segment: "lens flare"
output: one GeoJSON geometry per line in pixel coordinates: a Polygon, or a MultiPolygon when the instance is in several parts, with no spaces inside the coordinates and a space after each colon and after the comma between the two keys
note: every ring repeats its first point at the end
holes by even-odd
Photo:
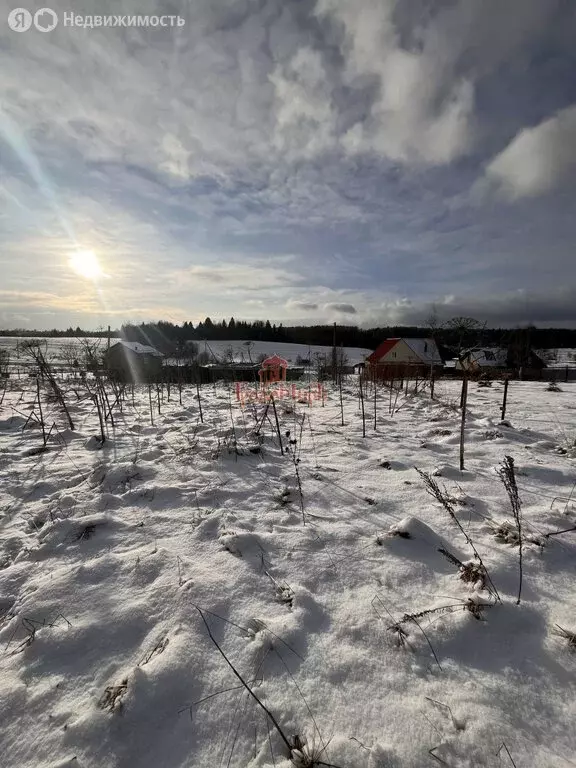
{"type": "Polygon", "coordinates": [[[86,279],[94,281],[101,277],[103,273],[97,258],[93,251],[86,250],[77,251],[70,257],[69,262],[70,267],[80,276],[86,279]]]}

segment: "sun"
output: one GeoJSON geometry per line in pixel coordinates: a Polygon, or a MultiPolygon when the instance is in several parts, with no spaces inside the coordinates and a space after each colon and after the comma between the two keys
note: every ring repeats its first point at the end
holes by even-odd
{"type": "Polygon", "coordinates": [[[94,252],[89,250],[82,250],[74,252],[69,260],[70,267],[80,276],[93,281],[103,276],[103,273],[97,258],[94,252]]]}

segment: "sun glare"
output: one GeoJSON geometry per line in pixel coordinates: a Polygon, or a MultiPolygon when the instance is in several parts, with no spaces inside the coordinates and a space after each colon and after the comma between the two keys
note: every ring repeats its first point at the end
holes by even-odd
{"type": "Polygon", "coordinates": [[[95,280],[103,275],[102,271],[97,258],[93,251],[87,250],[75,252],[70,258],[69,263],[72,269],[79,275],[87,279],[95,280]]]}

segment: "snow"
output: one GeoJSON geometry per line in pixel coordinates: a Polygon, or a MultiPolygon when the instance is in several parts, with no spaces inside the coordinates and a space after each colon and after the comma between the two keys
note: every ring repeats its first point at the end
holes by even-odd
{"type": "Polygon", "coordinates": [[[157,357],[163,357],[162,353],[150,345],[145,345],[138,342],[130,341],[120,340],[112,345],[110,349],[120,346],[137,354],[151,355],[157,357]]]}
{"type": "Polygon", "coordinates": [[[572,368],[576,367],[576,350],[572,348],[560,348],[556,350],[540,350],[538,354],[547,362],[547,367],[554,368],[572,368]]]}
{"type": "MultiPolygon", "coordinates": [[[[230,360],[229,351],[232,350],[232,361],[250,363],[250,357],[254,362],[263,354],[267,356],[278,355],[286,359],[290,364],[294,365],[299,357],[306,359],[310,358],[314,365],[317,354],[331,360],[332,346],[311,345],[265,341],[231,340],[215,340],[209,341],[195,340],[200,352],[212,353],[219,361],[230,360]]],[[[40,340],[43,349],[52,360],[61,360],[64,350],[71,345],[77,345],[81,339],[74,338],[44,338],[40,340]]],[[[344,354],[350,366],[363,361],[373,351],[366,348],[344,347],[344,354]]],[[[16,352],[20,344],[29,339],[14,337],[0,337],[0,349],[6,348],[12,351],[14,358],[18,357],[16,352]]],[[[137,342],[126,342],[120,339],[111,339],[112,344],[120,342],[126,345],[136,345],[140,348],[148,348],[144,345],[137,342]]],[[[100,345],[101,351],[106,349],[107,339],[98,339],[92,338],[91,342],[100,345]]]]}
{"type": "MultiPolygon", "coordinates": [[[[239,362],[249,362],[251,357],[255,362],[262,355],[270,356],[277,355],[285,359],[292,365],[296,364],[298,358],[310,359],[313,364],[317,355],[331,361],[332,347],[323,345],[310,345],[265,341],[230,340],[205,341],[197,341],[200,352],[211,352],[220,360],[229,359],[228,351],[232,349],[232,360],[239,362]]],[[[349,365],[354,365],[365,360],[372,350],[366,348],[344,347],[343,352],[349,365]]]]}
{"type": "MultiPolygon", "coordinates": [[[[103,446],[93,403],[78,385],[67,392],[76,430],[67,429],[53,402],[45,401],[45,421],[58,423],[44,452],[33,452],[42,443],[40,431],[27,418],[34,406],[35,384],[11,380],[0,409],[0,762],[3,768],[107,767],[180,768],[219,766],[267,768],[309,764],[297,755],[316,746],[321,761],[346,768],[419,768],[436,763],[464,767],[513,765],[551,768],[576,765],[576,655],[554,625],[576,632],[576,532],[544,538],[544,534],[576,526],[576,383],[561,384],[561,392],[549,392],[542,382],[510,382],[506,422],[499,420],[503,386],[469,387],[464,471],[458,470],[459,381],[437,380],[434,401],[427,391],[397,395],[378,389],[375,430],[372,390],[365,395],[366,435],[363,439],[356,377],[349,377],[343,393],[345,427],[341,423],[339,392],[328,387],[326,406],[277,401],[284,456],[280,450],[274,417],[263,419],[264,406],[242,410],[228,385],[202,386],[203,424],[194,387],[172,392],[150,418],[147,388],[126,399],[103,446]],[[514,456],[525,530],[522,599],[518,606],[518,548],[494,537],[494,525],[514,520],[507,497],[496,471],[505,455],[514,456]],[[476,562],[466,537],[471,537],[502,599],[500,604],[478,583],[465,582],[442,548],[464,565],[476,562]],[[292,760],[270,719],[234,676],[216,642],[293,744],[292,760]],[[427,492],[416,467],[446,489],[458,524],[427,492]]],[[[286,356],[285,344],[271,350],[286,356]]]]}

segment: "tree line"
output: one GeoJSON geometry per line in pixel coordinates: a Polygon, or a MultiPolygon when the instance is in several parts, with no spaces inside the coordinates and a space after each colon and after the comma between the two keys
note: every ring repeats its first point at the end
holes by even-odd
{"type": "Polygon", "coordinates": [[[435,339],[444,357],[467,347],[480,346],[494,346],[542,349],[576,347],[576,329],[537,328],[533,326],[512,329],[506,328],[489,328],[473,318],[457,317],[441,325],[415,326],[385,326],[367,329],[356,326],[340,325],[290,326],[271,324],[269,320],[250,322],[232,319],[214,322],[209,317],[195,326],[189,322],[178,325],[168,322],[132,324],[123,325],[119,334],[126,339],[152,345],[165,352],[181,349],[189,342],[224,340],[229,341],[245,340],[330,346],[359,347],[374,349],[384,340],[391,337],[425,338],[430,337],[435,339]]]}
{"type": "MultiPolygon", "coordinates": [[[[366,329],[351,325],[285,326],[281,323],[277,325],[268,320],[246,321],[233,319],[213,321],[208,317],[196,325],[188,321],[178,324],[167,321],[122,325],[120,329],[111,330],[109,335],[153,346],[165,353],[173,353],[185,347],[187,342],[222,340],[229,341],[246,340],[332,346],[334,340],[338,346],[374,349],[385,339],[391,337],[434,338],[442,351],[449,353],[473,346],[531,347],[535,349],[576,348],[576,329],[524,327],[520,328],[491,328],[472,318],[458,317],[440,325],[430,320],[428,326],[384,326],[366,329]]],[[[0,336],[69,337],[108,337],[108,330],[87,331],[77,327],[63,330],[34,331],[21,329],[0,331],[0,336]]]]}

